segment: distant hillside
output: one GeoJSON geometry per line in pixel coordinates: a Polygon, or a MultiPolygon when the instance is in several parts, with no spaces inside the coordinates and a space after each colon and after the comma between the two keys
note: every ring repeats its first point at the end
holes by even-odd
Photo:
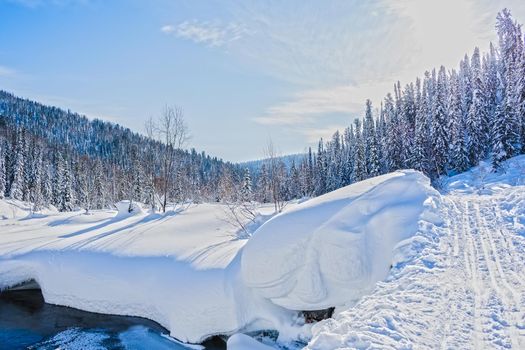
{"type": "MultiPolygon", "coordinates": [[[[103,207],[122,199],[132,199],[148,203],[155,202],[155,190],[163,181],[161,156],[167,150],[164,144],[116,124],[99,120],[90,120],[84,116],[55,107],[17,97],[5,91],[0,91],[0,198],[4,196],[44,204],[53,204],[64,210],[80,207],[103,207]]],[[[219,180],[226,167],[230,173],[238,174],[238,167],[194,149],[188,150],[177,149],[175,153],[177,161],[175,172],[170,178],[170,197],[177,200],[215,200],[219,180]]]]}

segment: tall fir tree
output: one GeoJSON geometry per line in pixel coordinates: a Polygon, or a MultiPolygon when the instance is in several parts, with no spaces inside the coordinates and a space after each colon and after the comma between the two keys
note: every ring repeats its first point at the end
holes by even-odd
{"type": "MultiPolygon", "coordinates": [[[[467,142],[466,135],[467,130],[465,126],[465,120],[462,109],[460,84],[457,73],[452,70],[450,82],[450,95],[449,100],[448,113],[450,136],[449,165],[457,172],[462,172],[468,169],[469,165],[469,154],[466,142],[467,142]]],[[[475,101],[471,106],[471,110],[475,104],[475,101]]]]}
{"type": "MultiPolygon", "coordinates": [[[[476,47],[471,60],[471,76],[472,95],[470,107],[466,116],[466,122],[464,126],[466,129],[467,138],[466,139],[466,147],[469,151],[468,157],[469,161],[468,166],[475,166],[483,155],[483,150],[484,146],[488,140],[487,133],[487,99],[485,95],[486,90],[483,84],[479,49],[476,47]]],[[[466,166],[458,166],[462,171],[466,170],[466,166]]],[[[462,160],[457,160],[461,163],[462,160]]]]}
{"type": "Polygon", "coordinates": [[[378,176],[380,173],[380,164],[378,152],[378,144],[376,136],[375,124],[374,119],[372,113],[372,103],[369,99],[366,101],[365,116],[363,127],[363,134],[365,149],[365,156],[364,154],[366,173],[368,177],[378,176]]]}
{"type": "Polygon", "coordinates": [[[446,99],[447,81],[445,68],[441,65],[438,76],[432,108],[432,116],[431,131],[432,139],[431,162],[431,171],[437,176],[444,175],[446,171],[449,142],[447,128],[447,111],[446,107],[447,103],[446,99]]]}

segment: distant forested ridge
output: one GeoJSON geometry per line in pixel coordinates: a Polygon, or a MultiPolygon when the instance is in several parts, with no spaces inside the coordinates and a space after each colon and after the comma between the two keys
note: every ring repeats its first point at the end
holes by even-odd
{"type": "MultiPolygon", "coordinates": [[[[156,188],[160,179],[160,156],[165,151],[166,145],[113,123],[89,119],[78,114],[17,97],[4,91],[0,91],[0,196],[33,202],[37,208],[51,204],[64,211],[80,208],[103,208],[123,199],[130,199],[154,205],[156,188]]],[[[215,200],[219,194],[217,190],[220,176],[227,168],[230,173],[239,173],[236,166],[192,149],[188,150],[177,149],[177,171],[170,180],[174,184],[170,189],[173,200],[179,202],[190,200],[215,200]]]]}

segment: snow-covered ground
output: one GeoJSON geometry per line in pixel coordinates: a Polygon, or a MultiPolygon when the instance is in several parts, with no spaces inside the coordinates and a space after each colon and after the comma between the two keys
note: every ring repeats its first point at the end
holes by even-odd
{"type": "MultiPolygon", "coordinates": [[[[227,222],[223,205],[201,204],[165,214],[150,214],[139,212],[129,215],[126,211],[94,211],[90,216],[81,212],[59,213],[37,216],[17,212],[15,218],[0,221],[0,289],[31,279],[37,281],[47,302],[95,312],[140,316],[155,320],[170,330],[172,335],[184,341],[199,342],[211,334],[230,334],[253,320],[254,316],[243,312],[257,312],[256,304],[243,309],[243,301],[236,295],[243,292],[242,286],[235,283],[238,267],[235,259],[245,240],[237,239],[237,228],[227,222]]],[[[21,208],[21,204],[3,201],[3,206],[21,208]]],[[[263,319],[276,314],[267,315],[261,312],[263,319]]]]}
{"type": "Polygon", "coordinates": [[[172,336],[184,341],[198,342],[213,334],[236,334],[228,340],[228,348],[238,350],[269,347],[241,333],[263,329],[279,330],[279,346],[291,348],[307,344],[306,349],[430,348],[525,348],[525,189],[523,185],[525,157],[516,157],[505,164],[506,173],[492,174],[486,164],[443,181],[442,195],[430,188],[428,179],[414,171],[397,172],[355,184],[314,199],[288,206],[285,211],[266,222],[249,239],[239,239],[235,227],[225,220],[224,208],[217,204],[199,204],[163,215],[138,212],[129,215],[112,211],[97,211],[88,216],[80,212],[30,215],[23,203],[0,201],[0,254],[0,289],[34,278],[41,286],[45,301],[91,311],[141,316],[155,320],[170,330],[172,336]],[[298,311],[321,309],[336,306],[333,318],[313,324],[305,324],[298,311]]]}
{"type": "MultiPolygon", "coordinates": [[[[44,215],[13,214],[0,222],[0,289],[12,286],[29,279],[37,281],[47,302],[74,307],[89,311],[140,316],[155,320],[170,330],[172,336],[187,342],[199,342],[211,335],[263,329],[277,329],[282,342],[308,339],[310,326],[305,324],[298,311],[341,305],[351,302],[372,289],[376,282],[388,274],[394,246],[415,233],[420,216],[432,217],[432,198],[436,193],[429,186],[428,179],[415,171],[393,173],[349,186],[317,198],[288,206],[285,212],[270,219],[257,230],[251,240],[239,239],[235,227],[225,220],[224,206],[216,204],[201,204],[166,214],[150,214],[137,210],[128,215],[126,202],[119,204],[120,211],[100,211],[87,215],[81,212],[67,213],[48,213],[44,215]]],[[[21,205],[4,201],[3,206],[21,205]]]]}
{"type": "Polygon", "coordinates": [[[521,156],[507,161],[502,172],[492,173],[490,166],[484,163],[468,172],[446,179],[441,209],[445,224],[441,226],[427,224],[422,226],[409,248],[415,253],[407,260],[398,262],[387,280],[379,283],[373,293],[364,297],[354,307],[339,309],[334,318],[317,323],[312,330],[312,338],[306,349],[370,349],[374,348],[389,349],[525,349],[525,186],[525,157],[521,156]]]}

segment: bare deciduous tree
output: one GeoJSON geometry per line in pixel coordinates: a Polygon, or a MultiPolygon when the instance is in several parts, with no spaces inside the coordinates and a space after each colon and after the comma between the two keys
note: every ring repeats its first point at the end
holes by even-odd
{"type": "Polygon", "coordinates": [[[241,189],[238,182],[233,179],[234,176],[229,168],[225,168],[219,182],[219,198],[222,203],[224,203],[224,212],[225,214],[224,221],[238,228],[238,238],[247,238],[251,235],[249,225],[255,222],[260,215],[258,208],[258,204],[250,199],[243,198],[241,189]]]}
{"type": "Polygon", "coordinates": [[[158,187],[160,205],[164,213],[169,202],[169,196],[173,187],[174,179],[178,167],[180,166],[178,154],[189,138],[187,125],[184,120],[184,114],[182,108],[176,107],[166,106],[161,116],[156,121],[151,118],[147,121],[145,126],[148,136],[154,138],[164,144],[160,156],[160,177],[157,183],[158,187]]]}

